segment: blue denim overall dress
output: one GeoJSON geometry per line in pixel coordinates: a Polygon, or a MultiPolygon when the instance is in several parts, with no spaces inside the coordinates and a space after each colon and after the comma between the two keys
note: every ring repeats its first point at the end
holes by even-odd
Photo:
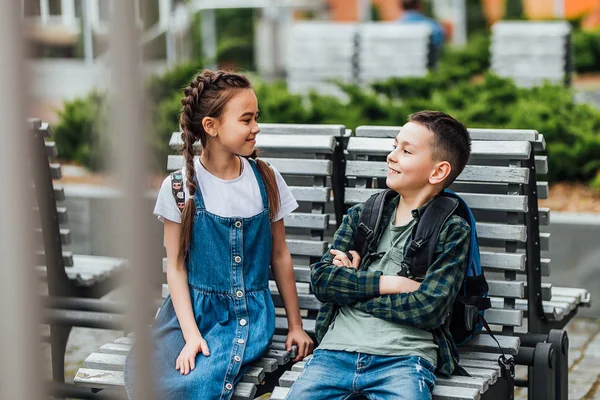
{"type": "MultiPolygon", "coordinates": [[[[275,312],[268,285],[268,281],[272,242],[268,200],[263,181],[254,161],[249,160],[259,185],[264,209],[258,214],[249,218],[218,216],[207,211],[199,188],[195,197],[196,213],[194,220],[187,264],[188,279],[193,310],[197,325],[210,350],[209,358],[198,352],[195,369],[185,376],[175,369],[175,362],[185,343],[170,295],[165,301],[153,325],[152,333],[156,348],[155,362],[157,399],[231,399],[234,387],[250,364],[260,358],[268,348],[275,330],[275,312]]],[[[128,357],[125,372],[125,382],[128,395],[132,398],[131,362],[128,357]]]]}

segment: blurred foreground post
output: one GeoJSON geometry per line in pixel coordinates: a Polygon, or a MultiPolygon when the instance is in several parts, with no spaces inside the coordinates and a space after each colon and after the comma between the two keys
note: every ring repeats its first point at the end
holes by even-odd
{"type": "Polygon", "coordinates": [[[113,2],[114,10],[111,17],[111,28],[109,46],[111,61],[110,112],[111,118],[110,135],[114,154],[109,158],[114,164],[115,181],[122,195],[111,211],[114,218],[111,239],[116,241],[121,256],[127,260],[128,266],[126,293],[129,307],[127,318],[136,334],[136,345],[133,350],[135,363],[135,389],[136,399],[152,400],[156,397],[153,386],[151,357],[153,345],[150,341],[148,327],[151,322],[151,315],[148,311],[151,304],[151,275],[149,268],[160,265],[160,261],[152,260],[153,251],[147,247],[149,242],[149,219],[143,203],[144,194],[148,192],[148,162],[149,140],[144,109],[147,100],[142,89],[142,52],[139,44],[141,35],[135,16],[134,0],[119,0],[113,2]]]}
{"type": "Polygon", "coordinates": [[[40,348],[40,329],[38,285],[33,266],[33,246],[29,241],[33,232],[32,219],[33,201],[32,180],[28,163],[29,146],[32,141],[26,123],[27,90],[25,60],[25,41],[23,35],[21,2],[13,0],[0,0],[0,113],[1,128],[0,163],[0,181],[3,186],[0,205],[0,399],[43,399],[41,386],[42,380],[42,364],[40,348]]]}

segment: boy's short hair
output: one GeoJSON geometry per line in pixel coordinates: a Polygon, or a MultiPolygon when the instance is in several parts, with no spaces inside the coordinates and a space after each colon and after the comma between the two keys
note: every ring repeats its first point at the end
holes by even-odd
{"type": "Polygon", "coordinates": [[[451,185],[457,177],[463,170],[469,159],[471,150],[471,142],[469,134],[465,125],[444,112],[436,111],[421,111],[410,115],[407,121],[421,125],[429,129],[433,133],[434,137],[432,145],[432,155],[436,161],[446,161],[450,163],[451,167],[451,172],[444,183],[445,188],[451,185]]]}

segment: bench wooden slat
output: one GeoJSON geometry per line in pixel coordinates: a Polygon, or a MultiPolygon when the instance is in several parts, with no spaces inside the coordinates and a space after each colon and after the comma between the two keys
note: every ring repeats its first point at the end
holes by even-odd
{"type": "Polygon", "coordinates": [[[290,191],[297,202],[308,202],[325,203],[329,202],[331,194],[331,189],[326,187],[309,187],[293,186],[289,186],[290,191]]]}
{"type": "MultiPolygon", "coordinates": [[[[280,158],[264,157],[260,157],[260,159],[272,165],[283,175],[294,175],[325,176],[329,176],[332,174],[333,164],[331,160],[308,159],[280,158]]],[[[178,170],[185,166],[185,161],[183,155],[168,155],[167,168],[170,171],[178,170]]]]}
{"type": "Polygon", "coordinates": [[[58,155],[58,151],[56,145],[56,143],[52,141],[46,141],[45,143],[46,151],[48,158],[53,159],[55,159],[58,155]]]}
{"type": "MultiPolygon", "coordinates": [[[[527,184],[529,176],[529,169],[520,167],[501,167],[489,166],[467,165],[461,174],[457,177],[457,181],[477,181],[497,183],[527,184]]],[[[386,161],[370,161],[348,160],[346,164],[346,177],[352,177],[375,178],[386,178],[388,169],[386,161]]]]}
{"type": "Polygon", "coordinates": [[[547,156],[537,156],[536,154],[535,159],[536,174],[541,175],[547,175],[548,173],[548,160],[547,156]]]}
{"type": "Polygon", "coordinates": [[[436,381],[436,385],[450,386],[461,387],[465,387],[477,389],[482,394],[488,390],[489,386],[489,379],[482,377],[454,376],[450,378],[441,377],[437,377],[436,381]]]}
{"type": "Polygon", "coordinates": [[[96,351],[99,353],[113,354],[120,355],[127,355],[132,348],[132,345],[126,344],[110,343],[108,343],[103,345],[96,351]]]}
{"type": "Polygon", "coordinates": [[[519,298],[523,298],[525,295],[525,286],[524,282],[520,281],[513,281],[495,280],[489,279],[487,280],[489,287],[489,295],[498,297],[519,298]]]}
{"type": "Polygon", "coordinates": [[[476,223],[478,237],[483,238],[501,240],[505,240],[525,242],[527,238],[527,228],[523,225],[510,225],[495,223],[476,223]]]}
{"type": "Polygon", "coordinates": [[[62,177],[62,170],[60,164],[52,163],[50,165],[50,171],[51,179],[54,180],[60,180],[62,177]]]}
{"type": "Polygon", "coordinates": [[[124,373],[121,371],[113,371],[84,368],[80,368],[77,372],[74,378],[74,383],[78,385],[100,389],[105,389],[124,388],[124,373]]]}
{"type": "Polygon", "coordinates": [[[89,355],[86,359],[84,363],[85,368],[101,370],[114,371],[123,371],[125,365],[126,355],[101,353],[94,352],[89,355]]]}
{"type": "MultiPolygon", "coordinates": [[[[256,137],[256,147],[261,150],[294,153],[302,152],[307,153],[316,153],[329,154],[333,153],[337,144],[334,136],[318,135],[310,136],[310,140],[300,135],[262,135],[258,134],[256,137]]],[[[183,144],[180,134],[176,132],[171,135],[170,147],[174,149],[179,149],[183,144]]],[[[195,144],[195,148],[200,146],[200,140],[195,144]]]]}
{"type": "Polygon", "coordinates": [[[285,217],[284,220],[285,227],[294,228],[307,228],[315,230],[324,230],[328,228],[329,222],[329,215],[325,214],[297,213],[292,213],[285,217]]]}
{"type": "MultiPolygon", "coordinates": [[[[68,221],[68,215],[66,207],[57,207],[57,216],[59,224],[63,225],[67,223],[68,221]]],[[[33,209],[34,213],[39,214],[39,208],[40,207],[37,206],[33,207],[33,209]]]]}
{"type": "Polygon", "coordinates": [[[552,295],[565,296],[573,296],[578,298],[581,303],[590,303],[590,292],[586,289],[580,288],[560,287],[552,286],[552,295]]]}
{"type": "Polygon", "coordinates": [[[344,136],[346,129],[344,125],[328,124],[289,124],[267,123],[260,123],[260,134],[265,134],[269,135],[273,134],[284,135],[321,135],[340,136],[344,136]]]}
{"type": "MultiPolygon", "coordinates": [[[[499,129],[477,128],[468,128],[468,130],[471,140],[489,140],[493,141],[497,140],[508,141],[530,141],[530,142],[538,140],[539,135],[536,130],[518,129],[499,129]]],[[[364,125],[356,128],[356,137],[385,137],[392,138],[396,137],[402,127],[401,125],[397,126],[378,126],[364,125]]]]}
{"type": "Polygon", "coordinates": [[[55,182],[53,184],[54,189],[54,193],[56,201],[64,201],[65,199],[64,187],[61,185],[55,182]]]}
{"type": "MultiPolygon", "coordinates": [[[[487,194],[465,193],[458,193],[472,209],[505,211],[514,212],[528,212],[526,196],[518,195],[503,195],[487,194]]],[[[381,189],[345,188],[345,203],[351,205],[364,202],[372,195],[382,190],[381,189]]]]}
{"type": "Polygon", "coordinates": [[[515,327],[522,326],[523,322],[523,312],[520,310],[498,309],[487,309],[484,313],[486,319],[489,324],[496,325],[510,326],[515,327]]]}
{"type": "Polygon", "coordinates": [[[294,239],[285,239],[289,250],[292,255],[313,256],[317,257],[321,257],[325,252],[327,248],[327,242],[321,241],[302,240],[294,239]]]}
{"type": "MultiPolygon", "coordinates": [[[[523,160],[528,159],[531,152],[531,143],[524,141],[516,141],[512,142],[504,141],[472,141],[471,158],[493,158],[501,160],[523,160]]],[[[386,156],[391,152],[393,144],[393,139],[354,137],[349,139],[347,149],[350,155],[363,155],[386,156]]]]}
{"type": "Polygon", "coordinates": [[[525,271],[526,256],[524,254],[510,253],[502,253],[487,251],[480,251],[481,259],[481,263],[483,267],[489,268],[510,270],[519,271],[525,271]]]}
{"type": "Polygon", "coordinates": [[[243,382],[250,383],[256,385],[260,384],[264,379],[265,377],[265,372],[262,368],[254,366],[248,369],[242,377],[240,381],[243,382]]]}
{"type": "MultiPolygon", "coordinates": [[[[61,228],[60,231],[60,236],[61,242],[63,246],[70,245],[71,241],[70,230],[66,228],[61,228]]],[[[41,228],[37,228],[33,230],[36,232],[37,238],[37,243],[43,243],[42,232],[41,228]]]]}
{"type": "MultiPolygon", "coordinates": [[[[488,334],[479,334],[474,337],[464,344],[460,346],[459,351],[480,351],[492,353],[498,353],[499,349],[497,344],[488,334]]],[[[500,344],[500,346],[505,354],[516,355],[520,346],[520,339],[517,337],[496,335],[496,338],[500,344]]]]}

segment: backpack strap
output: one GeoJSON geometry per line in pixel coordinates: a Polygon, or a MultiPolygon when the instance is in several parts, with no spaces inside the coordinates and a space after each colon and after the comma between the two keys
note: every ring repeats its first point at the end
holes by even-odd
{"type": "Polygon", "coordinates": [[[435,197],[420,216],[417,216],[417,222],[412,232],[412,239],[406,249],[402,263],[402,268],[398,275],[423,279],[432,261],[438,238],[444,224],[456,210],[459,204],[459,199],[441,194],[435,197]]]}
{"type": "Polygon", "coordinates": [[[369,255],[376,252],[378,240],[381,233],[381,229],[380,225],[384,207],[386,202],[397,194],[392,189],[386,189],[373,195],[365,202],[362,213],[360,217],[357,233],[355,237],[354,247],[361,257],[361,266],[366,263],[369,255]]]}
{"type": "Polygon", "coordinates": [[[183,177],[182,170],[177,170],[170,174],[171,182],[172,193],[178,208],[182,212],[185,205],[185,198],[183,186],[183,177]]]}

